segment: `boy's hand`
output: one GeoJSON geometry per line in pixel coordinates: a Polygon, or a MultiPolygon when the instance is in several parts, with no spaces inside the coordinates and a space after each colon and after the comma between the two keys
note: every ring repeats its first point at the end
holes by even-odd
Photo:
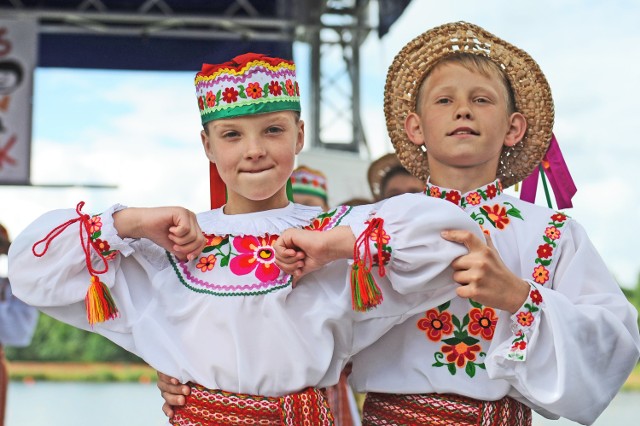
{"type": "Polygon", "coordinates": [[[486,243],[468,231],[459,230],[443,231],[442,236],[445,240],[464,244],[470,252],[454,260],[451,264],[455,271],[453,279],[461,285],[456,292],[459,297],[468,298],[484,305],[509,312],[513,314],[519,309],[528,297],[530,287],[528,283],[511,272],[502,261],[489,235],[485,234],[486,243]]]}
{"type": "Polygon", "coordinates": [[[340,226],[328,231],[314,231],[291,228],[282,233],[274,245],[276,256],[276,263],[284,272],[292,275],[294,285],[303,276],[320,268],[330,262],[342,258],[348,258],[352,256],[355,239],[349,227],[340,226]]]}
{"type": "Polygon", "coordinates": [[[178,380],[170,376],[164,374],[158,371],[157,374],[158,378],[157,382],[157,386],[161,392],[161,396],[165,401],[162,408],[167,417],[172,418],[174,415],[173,407],[182,406],[186,403],[186,396],[190,394],[190,389],[188,385],[180,384],[178,380]]]}
{"type": "Polygon", "coordinates": [[[172,253],[180,260],[192,260],[198,256],[205,247],[206,240],[199,226],[194,213],[182,207],[159,207],[157,208],[127,208],[114,214],[114,224],[121,238],[147,238],[172,253]]]}

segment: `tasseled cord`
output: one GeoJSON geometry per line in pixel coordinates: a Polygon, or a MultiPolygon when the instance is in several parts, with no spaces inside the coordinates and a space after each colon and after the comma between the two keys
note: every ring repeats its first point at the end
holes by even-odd
{"type": "Polygon", "coordinates": [[[85,255],[85,259],[88,270],[91,276],[91,283],[85,297],[85,304],[88,321],[91,326],[98,322],[101,322],[118,317],[118,310],[108,287],[99,279],[97,275],[108,272],[108,265],[107,261],[100,251],[94,246],[90,236],[90,216],[81,212],[82,208],[85,204],[82,200],[76,207],[77,218],[71,219],[55,228],[44,238],[33,245],[32,252],[36,257],[42,257],[47,251],[51,242],[69,226],[76,222],[79,222],[79,236],[85,255]],[[103,263],[104,267],[101,271],[94,268],[91,261],[91,250],[97,253],[103,263]],[[46,243],[44,249],[39,253],[36,248],[42,243],[46,243]]]}
{"type": "Polygon", "coordinates": [[[376,230],[378,230],[374,237],[378,250],[377,254],[379,270],[378,271],[380,277],[384,277],[386,273],[384,265],[384,260],[382,250],[383,226],[384,220],[381,218],[374,218],[368,222],[368,226],[357,239],[354,247],[353,262],[350,276],[352,295],[352,306],[355,311],[363,312],[371,309],[379,305],[383,299],[382,293],[371,272],[373,265],[373,258],[370,247],[369,241],[376,230]],[[360,248],[363,247],[363,256],[360,258],[360,248]]]}

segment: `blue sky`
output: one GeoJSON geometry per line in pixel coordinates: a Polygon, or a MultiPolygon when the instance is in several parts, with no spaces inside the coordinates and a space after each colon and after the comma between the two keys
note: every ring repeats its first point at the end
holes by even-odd
{"type": "MultiPolygon", "coordinates": [[[[556,109],[555,133],[578,188],[573,208],[567,212],[584,226],[612,271],[624,286],[634,286],[640,271],[636,243],[640,228],[640,188],[640,144],[635,131],[639,113],[640,85],[640,3],[633,1],[540,0],[535,2],[506,0],[457,1],[414,0],[386,37],[379,41],[374,33],[364,45],[361,54],[363,122],[373,157],[392,150],[387,137],[382,110],[382,93],[386,71],[394,56],[405,43],[430,27],[457,20],[473,22],[529,52],[538,62],[550,82],[556,109]]],[[[14,187],[0,187],[0,221],[6,224],[13,236],[45,210],[71,207],[83,199],[92,212],[100,211],[116,202],[134,206],[178,204],[199,211],[207,208],[207,167],[199,139],[199,123],[191,73],[85,71],[62,69],[37,69],[35,81],[32,160],[32,182],[37,183],[93,183],[117,185],[118,189],[49,189],[14,187]]],[[[306,63],[298,61],[298,72],[304,76],[306,63]]],[[[301,84],[303,98],[308,89],[301,84]]],[[[539,192],[538,203],[545,204],[539,192]]]]}

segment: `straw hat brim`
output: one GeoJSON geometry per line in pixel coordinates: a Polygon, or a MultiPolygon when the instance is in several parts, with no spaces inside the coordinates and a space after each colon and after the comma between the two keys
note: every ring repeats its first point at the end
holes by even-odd
{"type": "Polygon", "coordinates": [[[517,111],[523,114],[527,121],[527,129],[522,141],[511,147],[503,147],[496,176],[501,180],[503,187],[508,187],[526,178],[540,163],[550,143],[554,119],[554,108],[549,85],[539,66],[529,54],[475,25],[464,22],[456,22],[433,28],[412,40],[396,55],[388,71],[384,94],[384,110],[388,132],[400,162],[413,175],[424,181],[430,176],[427,155],[422,146],[415,145],[407,137],[404,126],[407,115],[415,110],[418,91],[425,77],[437,62],[447,56],[464,52],[488,57],[503,69],[513,89],[517,111]]]}
{"type": "Polygon", "coordinates": [[[379,200],[381,196],[381,187],[382,181],[386,175],[391,169],[402,165],[395,153],[388,153],[377,159],[370,164],[367,175],[370,189],[374,199],[379,200]]]}

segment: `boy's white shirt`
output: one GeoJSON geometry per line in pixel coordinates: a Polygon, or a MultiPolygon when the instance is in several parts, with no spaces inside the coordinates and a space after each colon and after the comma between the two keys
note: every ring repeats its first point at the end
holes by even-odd
{"type": "MultiPolygon", "coordinates": [[[[110,288],[120,312],[119,318],[94,325],[92,330],[87,323],[84,302],[89,276],[79,241],[77,223],[67,228],[52,242],[45,256],[37,258],[31,252],[32,245],[55,227],[77,216],[74,209],[52,211],[41,216],[15,239],[10,250],[9,274],[16,294],[49,315],[78,327],[99,333],[142,358],[154,368],[183,382],[193,381],[207,387],[233,392],[275,396],[298,391],[310,386],[323,387],[337,383],[341,371],[351,356],[376,340],[394,325],[419,312],[450,299],[455,291],[450,262],[467,251],[464,247],[441,239],[440,230],[452,228],[467,229],[481,236],[481,229],[459,209],[441,200],[429,199],[419,194],[407,194],[379,204],[352,208],[341,219],[340,225],[349,225],[357,237],[364,229],[371,214],[384,218],[384,230],[389,234],[392,251],[385,278],[376,277],[385,298],[380,306],[366,313],[352,311],[348,260],[336,261],[304,278],[294,290],[289,284],[265,294],[249,295],[232,295],[236,290],[221,285],[248,284],[261,291],[253,270],[241,277],[220,266],[220,258],[208,276],[194,268],[200,257],[188,264],[172,263],[164,251],[147,240],[120,240],[113,225],[112,214],[123,207],[114,206],[102,214],[101,238],[120,253],[109,264],[109,271],[100,277],[110,288]],[[214,287],[222,296],[209,294],[214,287]]],[[[321,211],[317,208],[291,204],[286,208],[241,215],[224,215],[221,209],[198,214],[199,223],[205,234],[247,236],[279,233],[288,228],[308,225],[321,211]]]]}
{"type": "MultiPolygon", "coordinates": [[[[466,213],[482,220],[506,266],[517,275],[533,283],[542,297],[534,322],[525,332],[528,342],[525,361],[516,361],[508,358],[517,328],[517,318],[504,311],[496,311],[498,320],[492,340],[473,335],[482,349],[474,352],[474,364],[484,364],[486,370],[476,365],[472,369],[473,377],[465,370],[467,363],[454,368],[455,374],[450,372],[446,365],[445,339],[454,337],[452,332],[432,342],[418,325],[425,312],[395,327],[376,343],[355,357],[350,381],[358,392],[413,393],[455,393],[482,400],[496,400],[508,395],[530,406],[543,415],[552,418],[564,417],[586,424],[592,423],[611,401],[636,364],[640,351],[636,309],[629,303],[580,225],[570,218],[562,226],[548,266],[549,280],[543,285],[535,283],[533,270],[542,264],[536,262],[538,248],[545,243],[545,230],[552,225],[553,210],[522,201],[506,194],[498,194],[495,198],[483,200],[475,206],[467,202],[466,213]],[[494,228],[480,210],[484,206],[498,205],[518,209],[523,219],[511,216],[503,229],[494,228]]],[[[458,318],[460,323],[473,307],[468,300],[455,297],[444,311],[458,318]]]]}

